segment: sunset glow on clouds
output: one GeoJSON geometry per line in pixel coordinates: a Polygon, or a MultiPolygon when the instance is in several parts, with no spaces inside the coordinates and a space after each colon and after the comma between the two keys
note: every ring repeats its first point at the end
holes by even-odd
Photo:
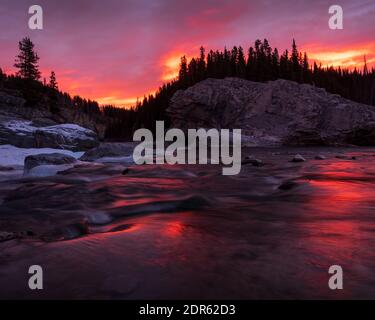
{"type": "Polygon", "coordinates": [[[300,49],[308,52],[310,58],[316,60],[324,66],[363,67],[363,56],[366,55],[368,66],[375,66],[375,41],[373,34],[375,27],[375,2],[366,0],[351,0],[339,1],[344,10],[344,30],[333,31],[328,28],[328,8],[332,3],[328,1],[287,1],[266,0],[262,1],[236,0],[177,1],[169,0],[79,0],[73,1],[41,0],[37,2],[44,8],[44,31],[32,31],[27,28],[28,7],[36,1],[26,0],[1,0],[0,18],[0,67],[8,73],[14,73],[13,63],[19,40],[25,36],[30,36],[41,58],[40,65],[44,77],[48,77],[51,70],[55,70],[61,90],[95,100],[103,104],[133,105],[136,99],[153,92],[163,83],[177,76],[180,56],[185,55],[189,58],[199,55],[199,46],[214,50],[239,44],[246,49],[258,38],[268,38],[272,47],[278,47],[280,52],[289,47],[294,37],[300,49]]]}
{"type": "Polygon", "coordinates": [[[373,42],[359,44],[357,48],[347,47],[343,47],[334,49],[321,47],[315,48],[314,46],[306,47],[309,53],[309,58],[313,61],[315,61],[322,64],[322,66],[329,66],[347,68],[352,69],[356,67],[361,70],[364,66],[365,58],[368,66],[371,67],[375,65],[375,41],[373,42]]]}

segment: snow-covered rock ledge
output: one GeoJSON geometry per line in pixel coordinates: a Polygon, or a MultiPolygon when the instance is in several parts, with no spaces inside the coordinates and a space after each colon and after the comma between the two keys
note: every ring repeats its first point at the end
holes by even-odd
{"type": "Polygon", "coordinates": [[[0,144],[8,144],[24,148],[47,148],[62,149],[76,151],[81,151],[90,149],[96,147],[99,143],[97,134],[93,131],[74,124],[64,124],[42,127],[36,126],[33,122],[19,119],[0,119],[0,132],[0,144]]]}

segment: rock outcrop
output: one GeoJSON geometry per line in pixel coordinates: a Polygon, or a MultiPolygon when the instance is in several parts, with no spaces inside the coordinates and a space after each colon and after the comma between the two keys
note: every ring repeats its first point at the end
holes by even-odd
{"type": "Polygon", "coordinates": [[[101,127],[101,123],[96,121],[87,114],[67,107],[57,108],[53,114],[47,107],[36,106],[32,107],[25,106],[26,100],[16,91],[0,91],[0,144],[8,144],[22,148],[38,148],[45,147],[72,150],[72,151],[87,150],[95,147],[99,144],[99,140],[104,134],[105,126],[101,127]]]}
{"type": "Polygon", "coordinates": [[[22,148],[28,148],[35,147],[35,140],[33,132],[34,130],[31,125],[31,121],[25,121],[20,118],[15,117],[0,115],[0,145],[4,144],[8,144],[22,148]]]}
{"type": "Polygon", "coordinates": [[[33,122],[33,125],[37,127],[42,127],[68,123],[75,124],[94,131],[100,139],[104,139],[105,130],[106,126],[105,121],[102,117],[96,114],[84,112],[73,107],[64,105],[64,101],[57,101],[52,111],[49,106],[50,102],[42,100],[40,103],[33,107],[28,107],[25,99],[23,98],[21,93],[16,90],[12,90],[0,89],[0,126],[4,118],[19,119],[33,122]]]}
{"type": "Polygon", "coordinates": [[[63,124],[41,127],[42,124],[48,124],[46,121],[37,123],[31,121],[27,121],[20,118],[0,115],[0,144],[9,144],[17,147],[26,148],[54,148],[75,151],[87,150],[95,147],[99,145],[99,142],[97,134],[91,130],[79,126],[75,124],[63,124]]]}
{"type": "Polygon", "coordinates": [[[308,85],[285,80],[279,80],[266,83],[258,83],[236,78],[227,78],[225,79],[207,79],[183,91],[178,91],[173,97],[167,110],[172,122],[172,127],[185,129],[192,128],[217,128],[242,129],[242,134],[256,144],[261,145],[343,145],[347,144],[360,145],[375,145],[375,107],[361,104],[345,99],[338,95],[328,93],[323,89],[308,85]]]}
{"type": "Polygon", "coordinates": [[[87,150],[95,147],[99,145],[98,139],[97,135],[93,131],[79,126],[74,124],[62,124],[60,125],[50,126],[48,127],[38,128],[34,133],[36,145],[38,148],[49,147],[51,148],[66,149],[74,151],[87,150]]]}

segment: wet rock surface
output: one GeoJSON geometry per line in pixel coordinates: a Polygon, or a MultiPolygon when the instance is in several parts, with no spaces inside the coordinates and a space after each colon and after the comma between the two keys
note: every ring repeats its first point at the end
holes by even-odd
{"type": "Polygon", "coordinates": [[[130,143],[125,144],[123,143],[102,143],[97,147],[92,149],[85,152],[85,154],[79,160],[86,161],[93,161],[97,160],[101,158],[122,157],[127,157],[132,156],[133,150],[136,144],[130,143]]]}
{"type": "Polygon", "coordinates": [[[316,157],[315,155],[315,160],[324,160],[327,158],[323,155],[317,155],[316,157]]]}
{"type": "Polygon", "coordinates": [[[264,165],[263,161],[259,159],[256,159],[250,156],[246,156],[248,157],[244,157],[246,158],[241,161],[242,165],[250,164],[254,166],[259,167],[264,165]]]}
{"type": "Polygon", "coordinates": [[[295,155],[291,161],[292,162],[305,162],[306,160],[304,157],[299,154],[295,155]]]}
{"type": "Polygon", "coordinates": [[[57,153],[52,153],[48,154],[40,154],[27,156],[25,159],[24,169],[26,172],[30,170],[35,167],[42,165],[54,165],[71,164],[76,162],[77,160],[73,157],[65,154],[57,153]]]}

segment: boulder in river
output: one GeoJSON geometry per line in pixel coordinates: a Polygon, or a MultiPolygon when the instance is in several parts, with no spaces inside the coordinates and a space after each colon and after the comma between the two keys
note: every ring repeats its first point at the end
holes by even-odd
{"type": "Polygon", "coordinates": [[[305,162],[306,160],[304,157],[299,154],[296,154],[291,161],[292,162],[298,162],[296,163],[301,162],[305,162]]]}
{"type": "Polygon", "coordinates": [[[264,165],[263,161],[259,159],[249,157],[245,157],[244,161],[243,159],[241,163],[243,165],[250,164],[254,166],[259,167],[264,165]]]}
{"type": "Polygon", "coordinates": [[[27,156],[25,159],[24,169],[26,173],[27,172],[35,167],[42,165],[57,165],[72,164],[76,162],[77,160],[73,157],[65,154],[59,153],[53,153],[49,154],[40,154],[27,156]]]}
{"type": "Polygon", "coordinates": [[[315,155],[315,160],[324,160],[327,158],[323,155],[317,155],[316,157],[315,155]]]}
{"type": "Polygon", "coordinates": [[[280,190],[290,190],[297,186],[297,183],[293,181],[285,181],[287,182],[283,182],[278,188],[280,190]]]}
{"type": "Polygon", "coordinates": [[[90,150],[86,151],[84,155],[79,159],[82,161],[95,161],[102,158],[106,158],[125,157],[131,156],[133,154],[133,150],[136,144],[134,143],[101,143],[100,145],[90,150]]]}

